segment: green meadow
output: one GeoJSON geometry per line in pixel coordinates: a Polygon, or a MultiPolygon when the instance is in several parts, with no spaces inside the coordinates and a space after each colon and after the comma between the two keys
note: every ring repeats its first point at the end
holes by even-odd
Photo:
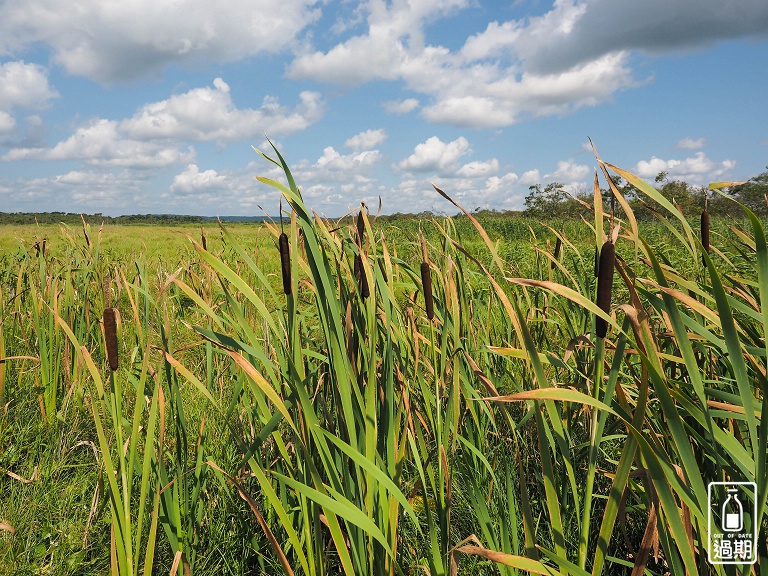
{"type": "MultiPolygon", "coordinates": [[[[766,574],[768,570],[768,402],[768,256],[763,221],[730,199],[740,218],[712,217],[710,228],[695,205],[683,209],[645,181],[601,161],[601,181],[575,214],[549,220],[468,212],[443,193],[447,217],[379,218],[366,208],[337,221],[319,217],[307,207],[287,165],[275,150],[269,160],[284,169],[281,181],[260,179],[283,199],[284,213],[265,223],[146,225],[5,225],[0,235],[0,574],[147,574],[416,575],[766,574]],[[758,525],[757,564],[710,564],[709,482],[754,482],[758,488],[744,521],[758,525]],[[637,220],[629,191],[655,208],[637,220]]],[[[708,193],[719,201],[726,184],[716,182],[708,193]]]]}

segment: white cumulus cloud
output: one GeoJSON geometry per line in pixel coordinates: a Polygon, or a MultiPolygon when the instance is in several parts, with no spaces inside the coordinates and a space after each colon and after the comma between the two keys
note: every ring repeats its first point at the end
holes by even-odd
{"type": "Polygon", "coordinates": [[[344,189],[354,199],[353,204],[359,201],[359,195],[370,191],[374,182],[373,171],[376,165],[380,163],[382,157],[380,151],[374,150],[355,151],[349,154],[341,154],[331,146],[327,146],[323,151],[322,155],[314,162],[304,161],[298,163],[292,171],[299,185],[304,185],[305,196],[311,198],[326,197],[330,191],[334,190],[338,191],[344,189]]]}
{"type": "Polygon", "coordinates": [[[226,178],[218,174],[216,170],[211,169],[201,172],[196,164],[189,164],[185,171],[176,175],[170,188],[172,192],[179,194],[192,194],[202,191],[207,192],[215,189],[224,187],[226,184],[226,178]]]}
{"type": "Polygon", "coordinates": [[[13,116],[6,112],[0,110],[0,134],[8,133],[12,131],[16,126],[16,122],[13,116]]]}
{"type": "MultiPolygon", "coordinates": [[[[287,69],[289,77],[350,85],[376,80],[402,80],[408,90],[427,95],[431,101],[422,106],[422,114],[429,122],[476,128],[488,128],[508,126],[526,117],[567,113],[584,106],[591,106],[610,99],[617,90],[638,84],[629,66],[627,51],[614,51],[596,55],[593,59],[574,62],[572,66],[561,69],[540,71],[528,68],[520,53],[520,34],[534,25],[523,21],[493,23],[483,32],[467,38],[464,46],[455,51],[425,42],[424,26],[429,20],[466,6],[463,2],[433,2],[379,5],[368,13],[368,31],[345,40],[325,51],[302,51],[287,69]]],[[[414,97],[406,100],[384,102],[385,110],[402,115],[415,109],[421,104],[414,97]]],[[[558,20],[558,29],[564,26],[556,5],[550,19],[558,20]]]]}
{"type": "MultiPolygon", "coordinates": [[[[145,105],[131,117],[123,120],[95,119],[80,127],[68,138],[59,142],[51,148],[39,147],[15,147],[4,156],[3,160],[81,160],[93,165],[128,167],[143,169],[165,167],[176,164],[189,164],[195,159],[195,151],[188,143],[213,141],[223,143],[245,140],[266,132],[272,135],[288,134],[302,130],[322,116],[323,106],[319,93],[302,91],[299,96],[299,103],[293,108],[283,107],[275,97],[266,97],[259,109],[240,109],[233,104],[229,86],[220,78],[216,78],[213,87],[196,88],[161,101],[145,105]]],[[[3,119],[0,114],[0,126],[3,119]]]]}
{"type": "Polygon", "coordinates": [[[0,134],[12,134],[19,125],[14,115],[18,109],[39,109],[47,107],[51,100],[57,97],[58,93],[49,83],[47,70],[42,65],[26,63],[22,61],[11,61],[0,64],[0,134]]]}
{"type": "Polygon", "coordinates": [[[411,112],[420,106],[419,100],[414,98],[407,98],[409,99],[387,101],[383,103],[384,109],[391,114],[403,115],[411,112]]]}
{"type": "Polygon", "coordinates": [[[648,179],[654,178],[661,172],[667,172],[669,178],[683,180],[692,184],[701,185],[721,178],[732,170],[736,163],[732,160],[724,160],[720,162],[716,162],[708,158],[704,152],[700,151],[693,156],[682,159],[673,159],[665,160],[654,156],[649,160],[643,160],[637,163],[635,171],[640,177],[648,179]]]}
{"type": "Polygon", "coordinates": [[[387,134],[384,129],[370,129],[357,134],[346,140],[344,147],[357,151],[371,150],[375,148],[386,140],[387,134]]]}
{"type": "Polygon", "coordinates": [[[459,160],[470,151],[470,143],[462,136],[451,142],[444,142],[435,135],[416,146],[413,153],[398,164],[399,169],[407,172],[450,171],[455,169],[459,160]]]}
{"type": "Polygon", "coordinates": [[[146,181],[134,172],[126,169],[105,169],[97,167],[89,170],[73,170],[63,174],[24,180],[20,179],[12,182],[0,181],[0,195],[14,193],[17,210],[30,211],[39,211],[43,205],[48,211],[80,211],[88,213],[99,212],[112,215],[136,213],[136,206],[148,207],[152,195],[146,191],[146,181]]]}
{"type": "Polygon", "coordinates": [[[558,161],[556,171],[545,175],[545,179],[558,182],[562,184],[582,183],[587,180],[590,175],[591,171],[589,166],[577,164],[571,160],[565,161],[558,161]]]}
{"type": "Polygon", "coordinates": [[[542,16],[530,19],[524,26],[513,29],[515,51],[531,70],[543,72],[561,71],[608,54],[636,50],[652,54],[659,54],[708,46],[717,41],[740,38],[768,38],[768,3],[758,0],[747,0],[736,2],[723,2],[719,0],[648,0],[644,2],[629,0],[557,0],[551,10],[542,16]]]}
{"type": "Polygon", "coordinates": [[[78,129],[73,135],[51,148],[14,148],[5,155],[4,160],[21,160],[25,159],[48,160],[81,160],[93,165],[146,169],[147,168],[160,168],[179,163],[189,162],[194,156],[194,150],[190,149],[183,151],[171,143],[142,141],[123,137],[118,131],[118,122],[100,119],[78,129]]]}
{"type": "Polygon", "coordinates": [[[319,92],[301,91],[299,103],[293,110],[281,105],[277,98],[270,96],[265,97],[259,109],[239,109],[233,104],[229,85],[220,78],[215,78],[213,87],[195,88],[185,93],[172,96],[167,99],[145,105],[132,117],[121,122],[120,128],[123,133],[136,139],[177,138],[199,141],[220,141],[224,142],[242,140],[265,133],[272,135],[283,135],[300,131],[321,118],[323,113],[323,105],[319,92]]]}
{"type": "MultiPolygon", "coordinates": [[[[424,45],[424,25],[468,6],[469,0],[421,0],[417,2],[387,2],[373,1],[366,4],[368,30],[366,34],[354,36],[324,52],[310,50],[300,54],[289,67],[288,75],[297,78],[315,78],[323,81],[351,85],[369,81],[373,79],[397,79],[411,63],[412,58],[430,54],[434,48],[424,45]]],[[[439,52],[446,51],[438,47],[439,52]]]]}
{"type": "Polygon", "coordinates": [[[254,4],[246,5],[236,0],[189,0],[182,2],[171,0],[135,0],[128,2],[105,2],[101,0],[82,0],[68,4],[47,0],[6,0],[0,6],[0,53],[18,51],[35,44],[45,44],[51,48],[54,61],[62,66],[71,74],[85,76],[101,82],[113,82],[133,79],[160,71],[170,63],[184,64],[205,61],[231,61],[262,53],[272,53],[292,47],[301,32],[319,17],[316,0],[260,0],[254,4]]]}
{"type": "Polygon", "coordinates": [[[682,149],[699,149],[704,147],[706,141],[705,138],[694,139],[690,137],[686,137],[679,141],[676,145],[677,148],[682,149]]]}
{"type": "Polygon", "coordinates": [[[498,159],[494,158],[488,161],[473,161],[465,164],[457,170],[456,174],[458,177],[475,178],[479,178],[491,176],[497,174],[499,170],[499,164],[498,159]]]}
{"type": "Polygon", "coordinates": [[[463,46],[455,49],[427,42],[428,23],[469,6],[468,2],[431,0],[419,2],[364,3],[367,29],[343,40],[323,51],[304,46],[288,68],[288,77],[349,85],[378,80],[401,82],[407,90],[427,96],[423,105],[415,99],[384,102],[385,109],[392,113],[404,114],[421,106],[423,117],[431,122],[482,129],[508,126],[531,116],[560,115],[611,100],[617,92],[651,81],[648,75],[638,78],[632,66],[634,52],[657,54],[690,50],[729,38],[768,38],[768,3],[757,0],[727,3],[716,0],[649,0],[648,4],[629,0],[555,0],[549,10],[537,17],[489,23],[485,30],[465,37],[463,46]]]}
{"type": "Polygon", "coordinates": [[[49,84],[47,70],[39,64],[32,64],[21,61],[11,61],[0,64],[0,110],[10,112],[14,107],[27,108],[39,108],[47,106],[50,100],[58,96],[57,91],[49,84]]]}

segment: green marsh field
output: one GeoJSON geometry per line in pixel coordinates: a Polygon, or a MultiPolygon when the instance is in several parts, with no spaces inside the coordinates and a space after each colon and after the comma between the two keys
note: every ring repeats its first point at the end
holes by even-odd
{"type": "MultiPolygon", "coordinates": [[[[10,225],[0,230],[0,574],[87,574],[439,575],[768,574],[768,377],[768,254],[762,220],[738,206],[740,218],[701,217],[701,208],[679,207],[651,185],[598,159],[603,175],[621,176],[626,186],[607,180],[580,204],[580,216],[546,220],[465,212],[444,192],[445,209],[455,217],[381,219],[366,208],[338,221],[320,218],[307,207],[286,163],[274,152],[283,180],[260,179],[283,198],[283,217],[263,223],[162,226],[122,225],[10,225]],[[744,521],[758,526],[751,563],[715,564],[708,561],[712,536],[708,496],[709,482],[754,482],[757,487],[744,521]],[[655,207],[650,218],[636,218],[628,191],[655,207]]],[[[726,184],[710,186],[713,200],[726,184]]]]}

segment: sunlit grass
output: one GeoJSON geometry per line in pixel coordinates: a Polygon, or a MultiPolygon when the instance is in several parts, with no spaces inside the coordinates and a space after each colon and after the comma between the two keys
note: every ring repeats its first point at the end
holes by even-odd
{"type": "MultiPolygon", "coordinates": [[[[612,574],[628,572],[731,574],[706,563],[706,482],[727,479],[757,482],[759,518],[766,516],[768,417],[765,394],[768,259],[761,221],[713,222],[710,254],[703,257],[696,215],[681,215],[669,204],[670,219],[651,224],[612,219],[608,208],[597,202],[593,222],[460,217],[381,224],[363,208],[359,220],[322,221],[309,210],[277,150],[265,157],[283,169],[283,181],[261,179],[287,202],[281,223],[196,226],[6,227],[0,229],[2,308],[0,383],[0,572],[73,574],[109,571],[113,574],[168,573],[401,574],[612,574]],[[610,303],[597,297],[593,254],[610,236],[617,253],[610,303]],[[110,306],[118,310],[118,366],[107,367],[102,317],[110,306]],[[657,540],[658,561],[649,556],[657,540]]],[[[619,169],[602,163],[659,204],[666,202],[650,185],[619,169]]],[[[446,210],[461,212],[445,190],[446,210]]]]}

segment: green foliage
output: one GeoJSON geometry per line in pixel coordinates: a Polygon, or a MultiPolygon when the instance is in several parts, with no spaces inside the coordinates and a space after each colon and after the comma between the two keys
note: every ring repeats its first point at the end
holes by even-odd
{"type": "MultiPolygon", "coordinates": [[[[329,223],[314,218],[284,160],[274,151],[283,180],[263,178],[289,205],[282,224],[208,226],[204,248],[198,226],[168,230],[111,226],[15,229],[0,268],[0,573],[116,574],[173,573],[368,574],[614,574],[634,565],[637,573],[735,574],[706,563],[706,482],[727,479],[757,482],[763,563],[768,497],[768,403],[764,402],[768,308],[768,254],[762,222],[749,211],[746,221],[713,217],[711,254],[703,254],[694,217],[703,205],[704,191],[662,177],[652,185],[597,159],[619,195],[611,218],[611,192],[598,190],[596,212],[582,220],[568,216],[593,204],[593,196],[567,200],[558,185],[531,188],[529,208],[560,220],[464,210],[443,194],[460,216],[364,218],[362,236],[351,219],[329,223]],[[617,270],[608,314],[595,305],[595,242],[619,224],[617,270]],[[107,370],[100,318],[106,305],[119,310],[120,368],[107,370]],[[277,245],[281,228],[288,234],[292,290],[283,294],[277,245]],[[421,264],[427,263],[434,297],[434,320],[425,314],[421,264]],[[645,531],[658,533],[659,562],[639,548],[645,531]],[[595,336],[596,314],[609,325],[606,339],[595,336]],[[360,294],[359,273],[368,277],[370,296],[360,294]]],[[[709,191],[709,206],[714,215],[719,196],[709,191]]]]}
{"type": "Polygon", "coordinates": [[[731,195],[742,204],[758,216],[765,217],[768,213],[768,201],[766,197],[768,194],[768,170],[751,179],[745,183],[735,186],[731,190],[731,195]]]}
{"type": "Polygon", "coordinates": [[[543,188],[538,184],[530,186],[524,202],[525,206],[525,215],[532,218],[546,218],[558,216],[568,198],[560,183],[552,182],[543,188]]]}
{"type": "MultiPolygon", "coordinates": [[[[161,225],[172,226],[190,224],[208,224],[215,222],[217,218],[187,215],[165,214],[139,214],[116,216],[106,216],[101,213],[88,214],[57,212],[7,213],[0,212],[0,225],[4,226],[33,224],[37,225],[60,224],[73,225],[77,226],[84,222],[91,225],[161,225]]],[[[219,219],[228,222],[260,222],[266,220],[265,216],[223,216],[219,219]]]]}

